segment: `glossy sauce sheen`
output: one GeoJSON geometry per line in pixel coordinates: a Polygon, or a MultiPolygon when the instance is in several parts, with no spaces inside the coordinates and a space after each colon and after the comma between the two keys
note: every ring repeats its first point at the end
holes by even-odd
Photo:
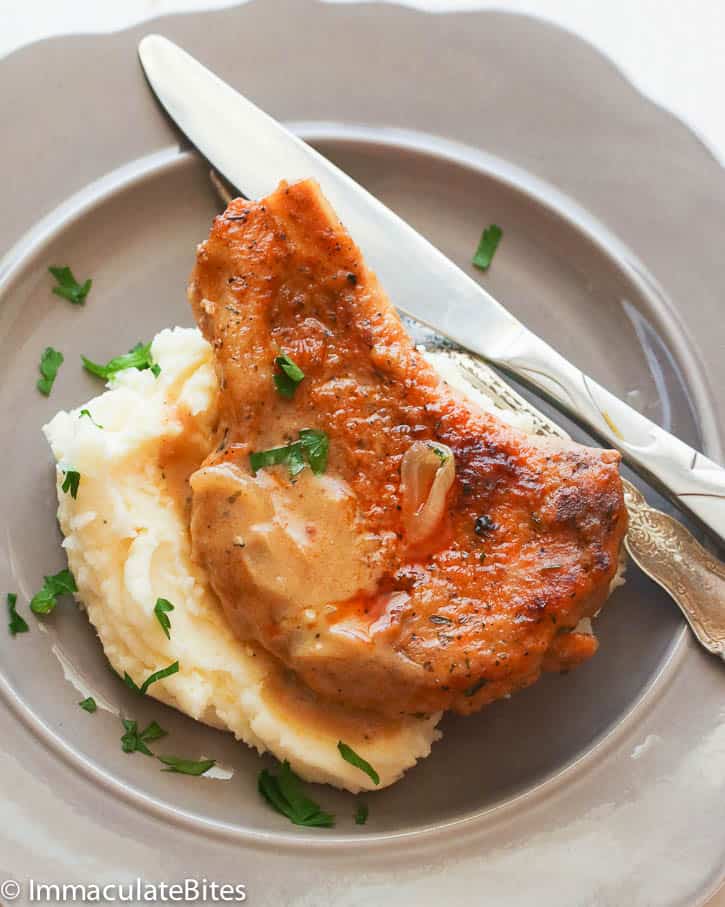
{"type": "Polygon", "coordinates": [[[602,606],[616,571],[626,518],[616,452],[532,438],[503,424],[452,393],[413,346],[391,304],[313,181],[282,186],[262,202],[233,201],[200,248],[188,293],[200,327],[213,346],[221,385],[218,448],[193,476],[192,535],[195,550],[239,635],[256,639],[328,699],[393,714],[450,708],[466,713],[535,681],[543,669],[564,670],[588,658],[597,648],[593,637],[570,631],[602,606]],[[422,548],[407,544],[400,476],[402,458],[415,441],[441,442],[453,452],[456,470],[444,520],[422,548]],[[326,474],[315,477],[308,467],[293,481],[284,465],[251,472],[248,454],[294,441],[302,428],[323,429],[330,441],[326,474]],[[274,359],[284,351],[306,374],[290,401],[273,386],[274,359]]]}

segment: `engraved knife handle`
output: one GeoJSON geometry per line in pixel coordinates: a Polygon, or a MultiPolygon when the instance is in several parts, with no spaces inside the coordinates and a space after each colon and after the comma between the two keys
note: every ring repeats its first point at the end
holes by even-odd
{"type": "Polygon", "coordinates": [[[672,517],[650,506],[639,491],[624,479],[625,499],[631,520],[624,543],[630,555],[642,570],[670,594],[680,607],[687,621],[698,639],[707,650],[725,659],[725,566],[697,541],[685,526],[672,517]]]}
{"type": "Polygon", "coordinates": [[[596,383],[532,333],[522,327],[507,347],[505,357],[497,358],[495,363],[546,396],[553,404],[620,451],[625,462],[681,509],[695,517],[721,544],[725,544],[725,469],[654,423],[596,383]]]}

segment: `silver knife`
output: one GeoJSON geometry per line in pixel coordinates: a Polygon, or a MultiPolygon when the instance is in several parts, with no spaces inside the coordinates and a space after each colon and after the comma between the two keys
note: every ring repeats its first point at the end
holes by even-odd
{"type": "Polygon", "coordinates": [[[555,406],[620,451],[626,463],[663,492],[681,509],[694,517],[721,543],[725,543],[725,470],[624,403],[579,370],[517,320],[486,291],[404,221],[334,165],[168,39],[150,34],[139,43],[140,59],[152,89],[172,119],[221,174],[250,197],[259,198],[271,192],[281,180],[315,178],[398,308],[532,387],[555,406]]]}

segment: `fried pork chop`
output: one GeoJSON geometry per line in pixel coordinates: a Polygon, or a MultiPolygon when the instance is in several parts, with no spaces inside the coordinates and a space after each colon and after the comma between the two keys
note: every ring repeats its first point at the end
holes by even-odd
{"type": "Polygon", "coordinates": [[[391,304],[314,181],[281,186],[261,202],[236,199],[214,222],[209,239],[200,246],[188,293],[199,327],[214,349],[221,389],[218,447],[191,478],[193,548],[239,637],[259,641],[324,698],[390,714],[427,713],[444,708],[467,714],[537,680],[543,670],[565,670],[589,658],[598,646],[593,636],[575,631],[579,621],[601,609],[615,574],[627,522],[616,452],[536,438],[511,428],[453,393],[414,347],[391,304]],[[287,356],[305,375],[284,379],[281,356],[287,356]]]}

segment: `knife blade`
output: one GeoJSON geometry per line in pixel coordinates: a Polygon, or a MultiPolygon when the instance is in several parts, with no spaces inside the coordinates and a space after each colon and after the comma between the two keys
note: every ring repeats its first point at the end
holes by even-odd
{"type": "Polygon", "coordinates": [[[139,43],[139,56],[150,86],[171,118],[216,169],[249,197],[258,198],[270,193],[283,178],[290,182],[309,177],[315,178],[397,308],[525,383],[595,435],[619,450],[627,464],[670,498],[677,507],[694,517],[720,544],[725,544],[725,469],[647,419],[583,373],[522,324],[472,278],[354,180],[172,42],[159,35],[148,35],[139,43]]]}

